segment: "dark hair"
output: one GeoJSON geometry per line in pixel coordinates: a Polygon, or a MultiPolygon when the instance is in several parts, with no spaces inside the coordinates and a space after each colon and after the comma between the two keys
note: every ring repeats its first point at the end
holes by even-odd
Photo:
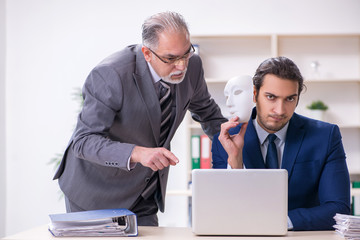
{"type": "Polygon", "coordinates": [[[153,15],[146,19],[142,26],[142,42],[144,46],[157,49],[158,45],[158,35],[164,31],[171,31],[180,32],[182,31],[189,36],[189,32],[187,24],[184,19],[179,13],[167,11],[153,15]]]}
{"type": "Polygon", "coordinates": [[[305,86],[303,82],[304,81],[299,69],[293,61],[286,57],[280,56],[281,57],[270,58],[262,62],[257,69],[253,78],[253,84],[255,87],[257,93],[256,98],[263,83],[265,75],[272,74],[280,78],[294,81],[298,82],[298,94],[300,98],[300,94],[305,86]]]}

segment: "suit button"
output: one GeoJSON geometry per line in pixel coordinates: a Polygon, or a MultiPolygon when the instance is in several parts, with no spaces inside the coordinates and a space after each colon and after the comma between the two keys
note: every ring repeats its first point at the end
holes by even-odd
{"type": "Polygon", "coordinates": [[[150,180],[150,178],[145,178],[145,182],[148,183],[150,180]]]}
{"type": "Polygon", "coordinates": [[[109,162],[106,161],[105,164],[108,165],[109,165],[109,162]]]}

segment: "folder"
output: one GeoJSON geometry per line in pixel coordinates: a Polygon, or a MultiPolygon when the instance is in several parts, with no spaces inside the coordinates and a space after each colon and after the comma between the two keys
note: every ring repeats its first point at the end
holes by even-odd
{"type": "Polygon", "coordinates": [[[200,161],[200,168],[203,169],[210,169],[211,167],[211,159],[210,155],[211,151],[211,143],[210,138],[206,135],[204,134],[200,136],[200,141],[201,145],[200,150],[201,148],[200,161]]]}
{"type": "Polygon", "coordinates": [[[138,231],[136,215],[128,209],[120,208],[118,209],[109,209],[85,211],[60,214],[49,214],[51,221],[48,226],[49,231],[56,237],[64,237],[87,236],[138,236],[138,231]]]}
{"type": "MultiPolygon", "coordinates": [[[[360,196],[358,195],[354,195],[356,196],[352,196],[352,211],[353,215],[355,215],[359,216],[360,214],[360,196]]],[[[356,182],[352,182],[352,188],[357,189],[355,188],[360,188],[360,182],[358,181],[354,181],[356,182]]]]}
{"type": "Polygon", "coordinates": [[[191,155],[192,165],[192,169],[199,169],[200,167],[200,135],[192,135],[191,138],[191,155]]]}

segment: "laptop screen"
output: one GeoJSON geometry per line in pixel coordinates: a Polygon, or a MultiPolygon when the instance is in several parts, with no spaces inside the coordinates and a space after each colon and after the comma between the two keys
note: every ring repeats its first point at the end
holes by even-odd
{"type": "Polygon", "coordinates": [[[197,169],[192,171],[192,229],[195,234],[200,235],[285,235],[287,232],[287,204],[288,178],[286,169],[197,169]]]}

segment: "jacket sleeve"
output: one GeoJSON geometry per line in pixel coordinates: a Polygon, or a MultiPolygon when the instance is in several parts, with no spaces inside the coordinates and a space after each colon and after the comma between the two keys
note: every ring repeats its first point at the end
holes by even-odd
{"type": "Polygon", "coordinates": [[[73,137],[73,141],[71,145],[77,158],[84,159],[100,165],[128,169],[128,160],[135,145],[111,140],[109,136],[109,130],[114,120],[116,113],[121,110],[123,94],[123,89],[118,74],[112,68],[103,66],[93,70],[88,77],[84,85],[83,90],[84,104],[81,112],[79,115],[77,125],[73,137]]]}
{"type": "Polygon", "coordinates": [[[220,127],[221,123],[228,121],[224,118],[219,107],[210,94],[207,87],[204,76],[204,72],[202,67],[202,63],[200,57],[194,56],[191,60],[191,66],[189,62],[188,72],[191,72],[191,84],[194,91],[193,92],[189,105],[189,109],[194,120],[200,123],[203,130],[210,138],[212,140],[214,135],[220,131],[220,127]]]}
{"type": "Polygon", "coordinates": [[[226,152],[218,139],[219,133],[215,135],[214,136],[212,143],[212,150],[211,148],[212,154],[212,168],[217,169],[226,169],[227,167],[228,161],[227,163],[228,156],[226,152]]]}

